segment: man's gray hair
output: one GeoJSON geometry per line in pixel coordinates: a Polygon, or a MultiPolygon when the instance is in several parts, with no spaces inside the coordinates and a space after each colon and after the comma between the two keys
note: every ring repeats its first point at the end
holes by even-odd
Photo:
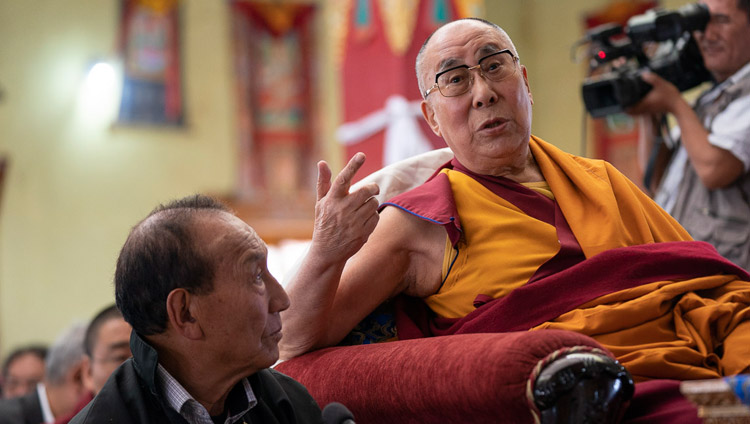
{"type": "Polygon", "coordinates": [[[58,385],[64,382],[67,373],[82,361],[84,352],[84,341],[87,325],[82,323],[76,323],[61,333],[50,348],[46,359],[45,368],[45,382],[52,385],[58,385]]]}

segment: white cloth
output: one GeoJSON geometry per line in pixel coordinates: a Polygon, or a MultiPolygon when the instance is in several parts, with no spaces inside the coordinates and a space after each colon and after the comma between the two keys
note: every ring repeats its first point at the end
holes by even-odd
{"type": "Polygon", "coordinates": [[[435,171],[439,167],[453,158],[453,152],[447,147],[422,153],[386,166],[381,169],[370,174],[352,186],[350,192],[362,186],[373,182],[378,184],[380,191],[376,198],[380,204],[397,195],[420,185],[426,181],[435,171]]]}
{"type": "Polygon", "coordinates": [[[420,129],[417,119],[421,119],[421,101],[410,101],[399,95],[394,95],[387,98],[384,108],[376,111],[356,121],[343,124],[337,130],[337,138],[341,144],[348,145],[356,144],[381,131],[385,131],[383,151],[383,167],[410,157],[432,150],[433,148],[420,129]]]}
{"type": "Polygon", "coordinates": [[[39,399],[43,417],[45,423],[54,423],[55,418],[52,412],[48,397],[47,397],[45,385],[42,383],[38,383],[36,387],[39,399]]]}
{"type": "MultiPolygon", "coordinates": [[[[750,169],[750,95],[740,98],[729,104],[727,108],[716,116],[710,126],[708,140],[713,145],[731,152],[743,163],[745,173],[750,169]]],[[[679,186],[684,174],[685,167],[690,163],[687,152],[681,143],[673,158],[662,183],[655,197],[655,201],[669,213],[673,213],[679,186]]],[[[729,78],[711,89],[708,93],[700,98],[697,106],[709,103],[717,99],[723,91],[745,76],[750,73],[750,63],[748,63],[729,78]]],[[[679,127],[674,127],[671,133],[673,140],[679,138],[681,133],[679,127]]],[[[704,122],[704,127],[708,127],[708,122],[704,122]]]]}
{"type": "MultiPolygon", "coordinates": [[[[440,149],[432,150],[392,164],[370,174],[352,186],[349,191],[356,191],[359,187],[373,182],[379,185],[380,191],[375,197],[380,204],[395,196],[420,185],[428,179],[435,171],[439,167],[453,158],[453,153],[448,147],[440,149]]],[[[282,282],[282,286],[286,287],[301,265],[303,260],[309,249],[310,241],[298,243],[295,249],[299,252],[291,264],[283,274],[273,274],[282,282]]],[[[271,255],[276,253],[269,247],[269,264],[271,261],[271,255]]]]}

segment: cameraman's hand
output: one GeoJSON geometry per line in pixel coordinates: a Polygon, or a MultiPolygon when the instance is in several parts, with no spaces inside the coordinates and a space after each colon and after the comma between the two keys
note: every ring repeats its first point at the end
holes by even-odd
{"type": "Polygon", "coordinates": [[[651,71],[644,71],[641,75],[641,79],[653,87],[642,100],[632,107],[627,109],[627,113],[633,115],[674,113],[679,103],[684,101],[678,89],[672,84],[651,71]]]}

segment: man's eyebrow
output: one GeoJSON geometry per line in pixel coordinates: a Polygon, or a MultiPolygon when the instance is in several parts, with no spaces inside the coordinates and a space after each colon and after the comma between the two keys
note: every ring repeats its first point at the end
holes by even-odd
{"type": "Polygon", "coordinates": [[[438,73],[450,68],[457,66],[460,62],[461,61],[456,58],[446,58],[439,63],[438,73]]]}
{"type": "Polygon", "coordinates": [[[730,17],[726,14],[721,14],[719,13],[713,14],[713,12],[710,16],[711,20],[715,22],[723,23],[728,22],[730,21],[730,17]]]}
{"type": "MultiPolygon", "coordinates": [[[[459,59],[455,58],[446,58],[439,63],[438,73],[443,71],[457,66],[464,65],[459,59]]],[[[498,45],[494,44],[488,44],[481,47],[477,50],[477,56],[480,58],[499,51],[502,50],[498,45]]]]}
{"type": "Polygon", "coordinates": [[[477,52],[477,56],[481,58],[486,56],[490,54],[496,53],[502,50],[500,47],[494,44],[487,44],[489,45],[482,46],[477,52]]]}
{"type": "Polygon", "coordinates": [[[115,349],[128,348],[130,344],[129,345],[129,341],[121,341],[108,345],[109,349],[113,350],[115,349]]]}
{"type": "Polygon", "coordinates": [[[256,263],[264,261],[267,257],[267,253],[265,249],[252,248],[247,250],[242,254],[242,258],[240,262],[245,266],[250,266],[256,263]]]}

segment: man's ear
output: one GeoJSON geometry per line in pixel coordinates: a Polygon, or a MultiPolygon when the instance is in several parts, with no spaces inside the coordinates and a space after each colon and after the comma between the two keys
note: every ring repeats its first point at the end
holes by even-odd
{"type": "Polygon", "coordinates": [[[424,99],[421,103],[421,109],[424,117],[427,122],[433,131],[436,135],[442,137],[439,124],[436,119],[433,107],[424,99]]]}
{"type": "Polygon", "coordinates": [[[75,365],[71,367],[67,374],[66,378],[69,385],[72,385],[79,394],[82,394],[85,387],[84,382],[84,359],[85,355],[84,354],[82,358],[75,365]]]}
{"type": "Polygon", "coordinates": [[[92,393],[95,391],[92,374],[91,368],[92,364],[92,358],[85,354],[82,361],[81,366],[81,377],[84,388],[88,391],[92,393]]]}
{"type": "Polygon", "coordinates": [[[198,320],[193,311],[195,296],[183,288],[178,288],[171,291],[167,297],[166,304],[168,320],[171,325],[178,334],[191,340],[197,340],[203,337],[203,331],[198,320]]]}
{"type": "Polygon", "coordinates": [[[525,85],[527,90],[528,95],[532,105],[534,104],[533,97],[531,92],[529,83],[528,81],[527,70],[525,66],[521,65],[521,68],[525,85]]]}

